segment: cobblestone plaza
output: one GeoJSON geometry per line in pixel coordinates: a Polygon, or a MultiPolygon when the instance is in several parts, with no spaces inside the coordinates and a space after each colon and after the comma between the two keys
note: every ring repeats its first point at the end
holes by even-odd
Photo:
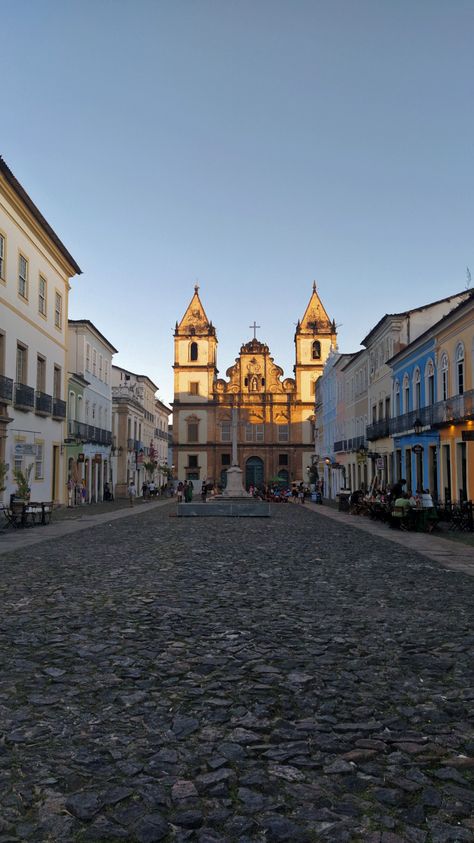
{"type": "Polygon", "coordinates": [[[201,843],[267,841],[365,841],[375,843],[474,841],[474,663],[474,577],[431,560],[412,549],[295,505],[274,506],[271,519],[177,519],[172,505],[153,507],[1,555],[0,790],[0,841],[137,841],[197,841],[201,843]]]}

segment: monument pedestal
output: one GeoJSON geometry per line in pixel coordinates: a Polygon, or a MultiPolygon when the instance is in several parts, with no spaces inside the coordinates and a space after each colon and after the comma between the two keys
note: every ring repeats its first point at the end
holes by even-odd
{"type": "Polygon", "coordinates": [[[234,465],[227,470],[226,478],[226,487],[222,494],[222,498],[249,498],[250,496],[248,492],[244,489],[242,480],[243,472],[237,465],[234,465]]]}

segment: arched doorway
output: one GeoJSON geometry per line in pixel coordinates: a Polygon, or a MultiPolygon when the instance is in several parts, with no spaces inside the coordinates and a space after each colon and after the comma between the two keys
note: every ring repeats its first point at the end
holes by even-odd
{"type": "Polygon", "coordinates": [[[245,480],[246,489],[248,489],[250,485],[259,486],[263,484],[264,478],[264,465],[262,460],[258,457],[251,457],[246,461],[245,480]]]}

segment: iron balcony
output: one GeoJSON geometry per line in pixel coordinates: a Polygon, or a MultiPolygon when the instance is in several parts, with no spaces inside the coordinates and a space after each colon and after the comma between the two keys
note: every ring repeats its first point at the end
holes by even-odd
{"type": "Polygon", "coordinates": [[[474,418],[474,389],[467,391],[461,395],[457,395],[429,406],[419,408],[393,418],[381,420],[367,427],[367,440],[375,440],[387,436],[400,434],[414,429],[415,421],[420,421],[422,427],[440,428],[458,422],[474,418]]]}
{"type": "Polygon", "coordinates": [[[51,415],[52,411],[52,396],[48,394],[44,393],[40,391],[36,391],[35,396],[35,412],[37,415],[46,416],[51,415]]]}
{"type": "Polygon", "coordinates": [[[58,420],[62,420],[66,419],[66,402],[58,398],[53,398],[53,410],[52,415],[53,419],[58,420]]]}
{"type": "Polygon", "coordinates": [[[35,405],[35,391],[32,387],[19,383],[15,383],[14,394],[14,405],[16,409],[27,411],[33,410],[35,405]]]}
{"type": "Polygon", "coordinates": [[[0,374],[0,400],[3,402],[11,403],[13,396],[13,380],[0,374]]]}

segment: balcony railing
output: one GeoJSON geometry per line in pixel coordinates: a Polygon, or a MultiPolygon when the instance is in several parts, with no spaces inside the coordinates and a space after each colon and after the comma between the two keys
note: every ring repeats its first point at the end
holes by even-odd
{"type": "Polygon", "coordinates": [[[58,398],[53,398],[53,411],[52,413],[53,419],[62,420],[66,418],[66,402],[58,398]]]}
{"type": "Polygon", "coordinates": [[[160,429],[156,428],[154,432],[154,436],[155,438],[159,438],[165,440],[167,440],[168,436],[167,432],[160,429]]]}
{"type": "Polygon", "coordinates": [[[390,422],[394,420],[388,418],[384,418],[372,423],[372,424],[367,427],[367,440],[373,440],[378,439],[386,437],[390,435],[390,422]]]}
{"type": "Polygon", "coordinates": [[[40,391],[36,391],[35,398],[35,414],[44,416],[51,415],[52,411],[52,396],[44,393],[40,391]]]}
{"type": "Polygon", "coordinates": [[[34,409],[35,403],[35,391],[32,387],[19,383],[15,383],[14,388],[14,402],[15,408],[27,411],[34,409]]]}
{"type": "Polygon", "coordinates": [[[13,380],[0,374],[0,401],[11,403],[13,396],[13,380]]]}
{"type": "Polygon", "coordinates": [[[351,452],[356,451],[360,448],[364,446],[366,441],[364,436],[358,436],[360,437],[355,437],[344,440],[340,440],[335,442],[334,443],[333,449],[335,453],[340,452],[351,452]]]}
{"type": "Polygon", "coordinates": [[[457,422],[474,418],[474,390],[470,390],[461,395],[457,395],[429,406],[419,408],[387,420],[382,420],[367,427],[367,439],[374,440],[389,435],[395,435],[413,430],[416,419],[421,422],[422,427],[439,428],[457,422]]]}
{"type": "Polygon", "coordinates": [[[112,445],[112,432],[73,420],[68,420],[68,438],[80,441],[104,445],[112,445]]]}

